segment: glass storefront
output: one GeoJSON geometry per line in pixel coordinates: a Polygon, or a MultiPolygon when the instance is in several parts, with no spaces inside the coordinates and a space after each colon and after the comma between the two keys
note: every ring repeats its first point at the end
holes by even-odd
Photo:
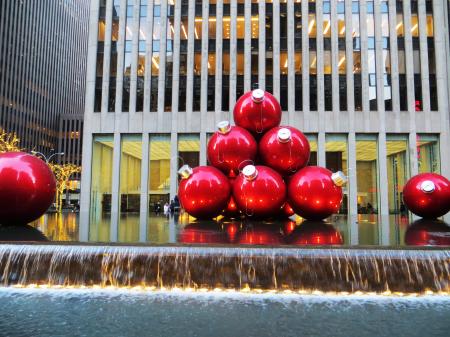
{"type": "Polygon", "coordinates": [[[108,241],[110,237],[111,205],[112,185],[113,151],[113,135],[95,135],[93,141],[92,156],[91,179],[90,222],[89,241],[108,241]]]}
{"type": "Polygon", "coordinates": [[[417,137],[417,149],[418,167],[419,173],[433,172],[434,173],[440,173],[439,143],[437,135],[432,135],[419,134],[417,137]]]}
{"type": "Polygon", "coordinates": [[[154,212],[161,212],[165,203],[169,201],[170,185],[170,161],[171,157],[170,146],[170,135],[166,134],[162,134],[158,135],[150,135],[149,172],[149,213],[154,212]]]}

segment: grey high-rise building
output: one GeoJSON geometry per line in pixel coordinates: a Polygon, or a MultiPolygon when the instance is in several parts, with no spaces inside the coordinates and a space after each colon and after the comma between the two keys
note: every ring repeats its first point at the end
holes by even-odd
{"type": "Polygon", "coordinates": [[[28,151],[35,150],[47,155],[54,151],[66,151],[62,161],[81,164],[81,159],[79,154],[81,131],[84,110],[89,10],[90,0],[7,0],[0,2],[0,127],[9,132],[16,132],[21,141],[21,146],[28,151]],[[66,138],[72,139],[78,146],[63,148],[66,138]],[[67,131],[67,125],[72,127],[69,134],[62,134],[59,126],[65,126],[67,131]],[[77,119],[77,124],[71,122],[66,125],[62,120],[72,120],[77,119]],[[59,142],[62,148],[57,148],[59,142]]]}
{"type": "Polygon", "coordinates": [[[310,164],[324,166],[334,171],[343,170],[349,177],[342,208],[338,216],[355,225],[348,234],[350,243],[365,243],[364,238],[358,238],[358,224],[372,229],[380,243],[389,242],[390,226],[401,226],[407,211],[402,200],[402,189],[408,178],[421,172],[438,172],[450,178],[449,102],[450,82],[448,0],[394,0],[280,1],[230,0],[226,1],[134,0],[92,0],[91,4],[87,77],[80,226],[80,240],[147,241],[149,210],[155,202],[175,198],[178,184],[177,170],[182,164],[207,165],[206,144],[218,121],[231,120],[234,103],[245,92],[258,87],[273,93],[280,101],[283,112],[282,123],[297,127],[308,136],[311,146],[310,164]]]}

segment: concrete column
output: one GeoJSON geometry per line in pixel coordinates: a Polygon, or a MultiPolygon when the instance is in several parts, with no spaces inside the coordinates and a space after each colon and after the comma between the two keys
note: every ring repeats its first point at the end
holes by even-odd
{"type": "Polygon", "coordinates": [[[339,76],[338,69],[339,57],[338,38],[338,34],[337,5],[337,1],[331,1],[331,12],[330,16],[331,20],[330,24],[331,36],[331,53],[332,75],[332,100],[333,120],[336,125],[337,129],[340,129],[340,116],[339,109],[340,111],[339,100],[340,102],[339,93],[339,76]]]}
{"type": "Polygon", "coordinates": [[[265,1],[259,1],[259,37],[258,42],[259,46],[258,57],[258,87],[265,90],[265,78],[266,48],[266,39],[265,28],[266,22],[265,5],[265,1]]]}
{"type": "MultiPolygon", "coordinates": [[[[441,174],[447,177],[450,177],[450,156],[449,152],[450,144],[450,133],[449,128],[450,124],[449,115],[449,101],[447,95],[448,91],[446,78],[447,74],[443,71],[437,71],[436,75],[438,95],[438,106],[440,113],[440,124],[441,126],[440,143],[441,174]]],[[[445,30],[441,29],[446,23],[445,16],[445,10],[443,1],[433,1],[434,27],[434,37],[436,57],[436,69],[446,69],[446,62],[448,62],[448,50],[446,47],[446,37],[444,36],[445,30]]],[[[445,222],[450,222],[450,213],[447,213],[444,217],[445,222]]]]}
{"type": "Polygon", "coordinates": [[[82,167],[84,168],[81,173],[81,181],[80,214],[79,237],[79,241],[85,242],[89,240],[89,225],[90,203],[91,177],[92,147],[92,119],[94,106],[95,94],[96,66],[97,43],[99,8],[99,0],[91,1],[90,10],[88,43],[87,66],[84,123],[83,138],[83,148],[82,167]]]}
{"type": "Polygon", "coordinates": [[[318,140],[317,147],[318,145],[317,152],[317,162],[318,166],[326,167],[326,151],[325,146],[326,144],[325,133],[324,131],[320,131],[318,134],[318,140]]]}
{"type": "Polygon", "coordinates": [[[273,94],[279,102],[280,98],[280,0],[273,0],[273,11],[272,22],[273,38],[272,36],[273,44],[273,52],[272,50],[273,58],[273,94]]]}
{"type": "Polygon", "coordinates": [[[203,7],[202,12],[202,50],[201,73],[201,122],[200,145],[200,165],[206,165],[207,161],[206,156],[206,130],[207,126],[206,122],[207,118],[207,109],[208,87],[208,37],[209,1],[203,1],[202,4],[203,7]]]}
{"type": "Polygon", "coordinates": [[[420,49],[421,76],[422,96],[422,102],[423,112],[420,112],[425,115],[425,129],[428,133],[431,129],[431,117],[429,77],[429,71],[428,48],[427,37],[426,14],[426,9],[425,0],[418,0],[418,17],[420,49]]]}
{"type": "MultiPolygon", "coordinates": [[[[106,6],[105,23],[105,33],[104,50],[103,71],[102,80],[103,78],[102,89],[102,95],[101,106],[102,120],[105,120],[107,117],[108,108],[109,90],[109,85],[111,50],[112,22],[112,14],[113,0],[107,0],[106,6]]],[[[98,14],[99,12],[98,6],[96,9],[97,15],[95,23],[90,24],[90,32],[96,30],[98,35],[98,14]],[[92,25],[96,25],[97,27],[96,29],[91,29],[95,26],[92,25]]],[[[96,63],[96,61],[93,62],[96,63]]]]}
{"type": "Polygon", "coordinates": [[[316,28],[317,36],[316,40],[317,74],[317,105],[319,120],[322,121],[319,125],[319,131],[326,131],[327,119],[324,112],[325,108],[324,97],[324,57],[323,34],[323,11],[322,2],[316,2],[316,20],[317,30],[316,28]]]}
{"type": "MultiPolygon", "coordinates": [[[[355,118],[354,91],[354,83],[353,70],[354,66],[353,51],[353,38],[352,33],[353,29],[352,24],[352,0],[345,0],[345,42],[346,72],[346,80],[347,86],[346,90],[347,94],[347,108],[349,116],[349,130],[355,130],[355,118]]],[[[350,134],[349,137],[349,154],[350,152],[350,134]]],[[[353,142],[355,136],[353,134],[353,142]]]]}
{"type": "Polygon", "coordinates": [[[370,127],[369,87],[368,62],[368,46],[367,23],[367,11],[366,0],[360,0],[360,28],[361,50],[361,69],[362,91],[362,108],[364,116],[364,129],[369,131],[370,127]]]}
{"type": "Polygon", "coordinates": [[[170,176],[170,199],[172,199],[177,195],[178,187],[178,168],[179,170],[178,163],[178,133],[176,132],[172,132],[171,135],[171,147],[170,176]]]}
{"type": "Polygon", "coordinates": [[[397,32],[396,25],[397,27],[396,12],[396,0],[389,0],[389,31],[390,35],[389,39],[390,49],[391,73],[391,82],[392,112],[389,112],[395,115],[395,124],[394,129],[396,132],[400,132],[400,108],[399,85],[399,77],[398,54],[397,32]]]}
{"type": "Polygon", "coordinates": [[[350,132],[348,135],[348,186],[347,188],[348,192],[349,206],[348,204],[349,210],[348,222],[349,224],[349,234],[350,238],[349,243],[354,245],[359,243],[359,230],[357,220],[358,215],[357,204],[357,189],[356,154],[356,136],[354,132],[350,132]]]}

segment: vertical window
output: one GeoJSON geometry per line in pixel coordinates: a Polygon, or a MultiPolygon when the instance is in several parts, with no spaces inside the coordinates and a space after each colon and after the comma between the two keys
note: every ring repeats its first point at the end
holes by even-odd
{"type": "Polygon", "coordinates": [[[374,13],[374,1],[367,1],[367,27],[368,49],[368,62],[369,84],[369,106],[371,111],[377,111],[377,89],[376,66],[375,39],[374,13]]]}
{"type": "Polygon", "coordinates": [[[282,110],[286,111],[288,108],[288,56],[287,52],[288,48],[287,43],[288,39],[287,14],[287,3],[280,3],[280,103],[282,110]]]}
{"type": "Polygon", "coordinates": [[[200,152],[200,138],[198,134],[179,134],[178,141],[178,157],[179,161],[178,163],[179,167],[180,167],[186,164],[193,168],[199,166],[200,152]]]}
{"type": "Polygon", "coordinates": [[[160,218],[157,222],[152,218],[155,213],[158,213],[158,203],[162,213],[164,204],[169,201],[170,185],[170,175],[171,145],[170,135],[162,134],[153,134],[150,136],[149,149],[149,169],[148,184],[149,202],[148,206],[149,212],[149,218],[147,232],[147,241],[152,243],[157,242],[168,242],[168,236],[166,223],[161,223],[160,218]]]}
{"type": "Polygon", "coordinates": [[[392,98],[391,75],[391,70],[390,51],[389,38],[390,34],[389,27],[389,22],[388,5],[387,1],[381,1],[381,17],[383,48],[382,54],[383,70],[384,84],[383,82],[384,92],[384,107],[386,111],[392,111],[392,98]]]}
{"type": "Polygon", "coordinates": [[[117,48],[117,44],[119,37],[119,26],[120,4],[120,0],[114,0],[113,5],[112,33],[111,38],[111,44],[110,65],[109,63],[110,72],[108,102],[108,112],[115,112],[116,96],[116,85],[117,69],[118,59],[117,48]]]}
{"type": "Polygon", "coordinates": [[[118,233],[119,242],[137,242],[139,239],[139,223],[141,184],[141,173],[142,151],[142,139],[141,135],[123,135],[121,141],[120,176],[120,217],[118,233]]]}
{"type": "Polygon", "coordinates": [[[315,10],[315,2],[310,1],[309,4],[308,27],[309,45],[309,63],[310,85],[310,111],[317,111],[317,54],[316,50],[317,38],[317,26],[315,10]]]}
{"type": "Polygon", "coordinates": [[[359,228],[359,244],[378,244],[377,216],[379,207],[378,204],[378,163],[377,158],[378,154],[377,147],[377,139],[376,135],[360,134],[356,136],[356,164],[357,186],[357,204],[359,228]]]}
{"type": "MultiPolygon", "coordinates": [[[[348,175],[348,168],[347,163],[348,157],[348,153],[347,136],[339,134],[326,134],[326,144],[325,148],[326,152],[326,168],[333,172],[342,171],[346,175],[348,175]]],[[[343,201],[339,213],[346,219],[348,211],[348,198],[347,187],[344,187],[343,191],[344,193],[343,201]]]]}
{"type": "Polygon", "coordinates": [[[134,29],[135,21],[133,16],[134,12],[134,0],[127,0],[127,10],[125,40],[124,68],[123,69],[123,83],[122,106],[122,112],[129,112],[130,88],[131,69],[132,63],[132,42],[134,34],[135,34],[134,29]]]}
{"type": "Polygon", "coordinates": [[[400,111],[408,111],[407,102],[407,92],[406,69],[405,40],[405,34],[403,14],[403,2],[397,2],[397,14],[396,16],[397,20],[396,29],[398,48],[398,61],[399,83],[399,87],[400,111]]]}
{"type": "Polygon", "coordinates": [[[356,111],[362,111],[362,89],[361,66],[361,49],[360,26],[360,18],[359,16],[360,12],[359,1],[352,1],[352,27],[353,49],[353,65],[354,87],[354,105],[356,111]]]}
{"type": "Polygon", "coordinates": [[[439,139],[437,135],[419,134],[421,135],[417,135],[417,147],[418,167],[419,173],[430,173],[428,172],[436,173],[440,174],[440,167],[439,144],[439,139]]]}
{"type": "Polygon", "coordinates": [[[164,107],[164,111],[172,111],[172,86],[173,64],[173,55],[174,33],[174,1],[169,1],[167,5],[168,7],[168,14],[166,27],[167,27],[166,51],[165,78],[165,84],[164,107]]]}
{"type": "Polygon", "coordinates": [[[388,182],[388,193],[389,213],[393,215],[394,220],[393,222],[397,225],[401,223],[401,218],[407,216],[407,211],[403,201],[403,197],[402,193],[404,185],[409,178],[410,173],[409,166],[408,143],[408,135],[387,135],[386,150],[386,155],[388,182]]]}
{"type": "MultiPolygon", "coordinates": [[[[430,101],[430,107],[432,111],[437,111],[438,109],[437,89],[436,74],[436,62],[435,58],[434,37],[434,22],[432,10],[431,5],[429,7],[427,0],[427,14],[426,18],[427,32],[427,43],[428,55],[429,77],[430,101]]],[[[449,4],[450,7],[450,1],[449,4]]]]}
{"type": "Polygon", "coordinates": [[[151,83],[150,106],[150,111],[157,111],[158,107],[158,83],[160,59],[160,47],[161,29],[160,31],[161,23],[161,10],[160,1],[155,1],[153,8],[153,26],[152,30],[153,34],[152,47],[151,73],[151,83]]]}
{"type": "Polygon", "coordinates": [[[273,35],[273,31],[272,27],[273,23],[273,4],[270,2],[266,2],[265,7],[265,39],[266,37],[265,46],[265,51],[260,51],[265,53],[266,57],[265,72],[265,90],[273,94],[273,52],[273,35]]]}
{"type": "Polygon", "coordinates": [[[338,62],[337,69],[338,67],[339,85],[339,97],[340,111],[347,111],[347,84],[346,73],[347,69],[346,54],[346,43],[345,38],[346,34],[345,13],[345,1],[339,0],[337,4],[337,13],[338,35],[338,62]]]}
{"type": "Polygon", "coordinates": [[[109,241],[110,237],[111,206],[112,184],[113,149],[113,135],[94,135],[92,153],[91,182],[90,216],[89,241],[109,241]]]}
{"type": "Polygon", "coordinates": [[[140,8],[139,29],[138,53],[137,74],[136,111],[143,111],[144,91],[145,64],[146,45],[147,33],[147,9],[146,0],[141,0],[140,8]]]}
{"type": "Polygon", "coordinates": [[[420,46],[419,29],[418,10],[417,1],[411,1],[411,31],[413,46],[413,57],[414,79],[415,107],[415,111],[422,111],[423,109],[422,84],[421,75],[421,69],[420,46]]]}
{"type": "Polygon", "coordinates": [[[295,110],[299,111],[303,110],[302,101],[302,22],[301,7],[301,3],[295,1],[294,6],[294,35],[295,57],[295,105],[295,110]]]}
{"type": "Polygon", "coordinates": [[[304,135],[306,136],[309,142],[310,146],[310,156],[308,164],[310,166],[316,166],[317,164],[317,146],[318,138],[317,134],[308,134],[304,135]]]}
{"type": "Polygon", "coordinates": [[[324,95],[325,111],[332,111],[332,67],[331,44],[331,6],[330,2],[326,1],[323,4],[323,25],[322,30],[323,34],[324,52],[323,60],[324,86],[324,95]]]}
{"type": "Polygon", "coordinates": [[[103,68],[104,56],[104,46],[106,25],[105,24],[105,14],[106,0],[102,0],[100,3],[100,7],[98,29],[97,59],[96,64],[96,76],[95,89],[94,108],[94,112],[100,112],[101,108],[102,92],[103,68]]]}
{"type": "Polygon", "coordinates": [[[179,80],[179,94],[178,111],[186,111],[186,95],[187,77],[188,61],[187,63],[188,56],[187,58],[188,44],[188,30],[189,32],[188,18],[183,16],[180,23],[180,57],[179,80]]]}

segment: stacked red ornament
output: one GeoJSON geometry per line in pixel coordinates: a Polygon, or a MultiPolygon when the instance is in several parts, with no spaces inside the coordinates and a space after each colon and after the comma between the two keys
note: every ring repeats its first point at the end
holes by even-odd
{"type": "Polygon", "coordinates": [[[433,173],[424,173],[412,177],[405,185],[403,191],[403,200],[408,209],[413,213],[424,218],[437,218],[444,215],[450,211],[450,182],[443,176],[433,173]]]}
{"type": "Polygon", "coordinates": [[[180,202],[187,212],[195,217],[210,218],[220,214],[233,218],[243,216],[251,218],[260,218],[289,217],[296,213],[308,219],[322,219],[338,211],[342,200],[342,185],[347,181],[342,172],[334,174],[320,167],[306,168],[310,154],[309,142],[301,131],[291,126],[279,126],[281,119],[281,106],[273,95],[260,89],[243,94],[236,103],[233,113],[236,126],[232,126],[228,121],[223,121],[218,124],[218,130],[209,140],[207,154],[209,163],[219,170],[207,172],[205,167],[196,169],[185,168],[180,170],[183,179],[180,185],[180,202]],[[255,165],[256,155],[263,165],[255,165]],[[225,183],[226,175],[230,180],[229,184],[225,183]],[[225,186],[231,187],[231,194],[225,186]],[[254,137],[260,140],[258,145],[254,137]]]}

